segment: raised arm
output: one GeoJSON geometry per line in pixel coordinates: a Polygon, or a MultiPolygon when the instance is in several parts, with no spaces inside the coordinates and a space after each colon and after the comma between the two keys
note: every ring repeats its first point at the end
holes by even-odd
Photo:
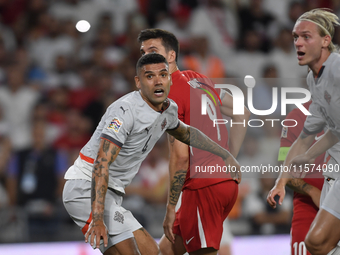
{"type": "Polygon", "coordinates": [[[107,229],[104,223],[104,214],[105,198],[108,186],[109,174],[109,167],[116,158],[120,150],[118,146],[112,143],[105,139],[101,139],[101,140],[97,156],[92,173],[91,192],[91,199],[92,221],[88,230],[85,236],[85,242],[87,242],[90,234],[91,236],[90,244],[93,246],[95,237],[96,239],[96,247],[99,248],[101,238],[105,239],[104,240],[104,246],[106,247],[108,243],[107,229]]]}
{"type": "MultiPolygon", "coordinates": [[[[302,131],[300,135],[295,142],[294,142],[289,151],[284,162],[284,166],[285,166],[289,167],[291,160],[297,156],[297,155],[304,154],[308,149],[314,141],[315,135],[308,135],[306,134],[302,131]]],[[[292,185],[292,179],[294,179],[290,173],[286,172],[281,172],[275,183],[275,185],[269,193],[267,197],[267,201],[272,208],[276,208],[276,202],[274,199],[277,194],[280,198],[278,203],[281,204],[285,196],[285,187],[288,183],[289,181],[292,185]]]]}
{"type": "Polygon", "coordinates": [[[250,117],[250,112],[245,106],[244,109],[244,115],[233,115],[233,98],[229,93],[225,92],[223,97],[222,100],[222,106],[220,106],[220,109],[221,113],[227,116],[231,117],[233,123],[245,123],[243,124],[239,124],[233,125],[230,127],[229,138],[229,146],[231,154],[236,158],[239,152],[245,137],[247,129],[248,121],[250,117]]]}
{"type": "Polygon", "coordinates": [[[223,148],[197,129],[193,127],[186,125],[182,122],[180,121],[179,127],[174,130],[167,130],[167,133],[174,137],[180,141],[188,145],[192,146],[196,148],[210,152],[216,155],[221,157],[225,160],[230,157],[234,158],[233,157],[227,150],[223,148]]]}

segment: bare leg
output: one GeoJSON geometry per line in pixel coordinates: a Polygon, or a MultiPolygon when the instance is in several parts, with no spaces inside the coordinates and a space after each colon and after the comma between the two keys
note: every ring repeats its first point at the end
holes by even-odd
{"type": "Polygon", "coordinates": [[[305,244],[309,252],[314,255],[323,255],[329,253],[333,249],[334,249],[339,241],[340,237],[340,219],[339,219],[324,209],[320,209],[310,228],[309,232],[308,232],[305,240],[305,244]]]}
{"type": "Polygon", "coordinates": [[[140,229],[139,229],[134,232],[133,233],[139,249],[141,255],[159,255],[160,253],[159,247],[158,246],[156,242],[147,231],[143,228],[142,228],[140,229]]]}
{"type": "Polygon", "coordinates": [[[231,249],[230,245],[222,245],[220,246],[219,255],[231,255],[231,249]]]}
{"type": "Polygon", "coordinates": [[[134,238],[129,238],[111,247],[103,253],[105,254],[103,255],[120,255],[124,254],[125,255],[141,255],[141,254],[138,249],[136,241],[134,238]]]}
{"type": "Polygon", "coordinates": [[[162,255],[182,255],[186,253],[186,250],[184,246],[182,237],[181,236],[175,235],[175,243],[173,244],[163,235],[159,243],[160,248],[161,252],[162,255]]]}

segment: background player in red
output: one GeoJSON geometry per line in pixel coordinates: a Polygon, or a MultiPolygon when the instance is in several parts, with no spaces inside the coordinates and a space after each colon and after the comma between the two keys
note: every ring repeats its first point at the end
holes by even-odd
{"type": "MultiPolygon", "coordinates": [[[[310,255],[305,246],[304,240],[309,229],[319,209],[320,197],[323,181],[322,174],[318,171],[314,171],[308,175],[309,178],[300,179],[296,178],[290,178],[286,185],[294,190],[293,205],[293,214],[291,232],[291,255],[310,255]]],[[[290,148],[302,131],[306,117],[298,108],[294,109],[287,115],[286,120],[291,119],[296,120],[297,124],[295,127],[283,127],[282,131],[279,155],[278,160],[280,161],[284,161],[290,148]]],[[[275,185],[268,195],[267,200],[270,205],[274,208],[276,207],[276,201],[274,197],[277,186],[281,184],[281,175],[277,180],[275,185]]],[[[325,154],[321,154],[315,161],[315,169],[323,164],[325,154]]],[[[303,106],[308,110],[311,103],[311,100],[303,106]]],[[[323,131],[316,136],[316,141],[323,133],[323,131]]],[[[281,204],[283,199],[281,196],[278,204],[281,204]]]]}
{"type": "MultiPolygon", "coordinates": [[[[189,166],[189,154],[191,154],[190,161],[190,167],[220,163],[218,159],[201,154],[194,150],[189,150],[188,146],[174,139],[170,139],[170,189],[166,215],[163,225],[165,234],[160,241],[160,248],[163,254],[184,254],[186,250],[191,254],[216,254],[219,247],[223,229],[223,223],[235,202],[239,188],[236,183],[240,181],[238,177],[235,183],[232,178],[197,178],[192,178],[187,170],[189,166]],[[181,190],[183,190],[181,207],[175,216],[175,209],[181,190]]],[[[179,51],[179,47],[177,39],[172,33],[158,29],[148,29],[141,31],[138,39],[141,44],[141,54],[156,52],[166,57],[168,61],[173,83],[168,97],[172,99],[178,104],[178,117],[185,123],[191,123],[223,147],[230,149],[231,154],[236,157],[239,151],[246,132],[246,125],[235,125],[230,128],[230,139],[228,148],[228,132],[225,124],[212,128],[212,120],[210,114],[201,116],[201,101],[200,96],[202,91],[196,88],[203,83],[211,85],[210,81],[204,76],[192,71],[179,71],[177,64],[177,58],[179,51]]],[[[233,100],[231,95],[219,90],[222,106],[212,109],[212,112],[216,113],[216,118],[223,118],[221,112],[225,115],[230,116],[234,122],[247,123],[250,113],[245,108],[245,115],[232,116],[233,100]]]]}

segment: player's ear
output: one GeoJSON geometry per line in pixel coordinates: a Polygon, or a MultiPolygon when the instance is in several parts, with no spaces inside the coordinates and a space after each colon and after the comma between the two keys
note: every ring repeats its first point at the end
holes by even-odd
{"type": "Polygon", "coordinates": [[[168,63],[171,63],[176,61],[176,52],[174,50],[170,50],[168,54],[168,63]]]}
{"type": "Polygon", "coordinates": [[[135,83],[137,88],[140,89],[141,88],[140,81],[139,77],[137,76],[135,76],[135,83]]]}
{"type": "Polygon", "coordinates": [[[327,35],[323,37],[322,43],[322,47],[324,48],[328,48],[328,47],[332,40],[330,36],[328,35],[327,35]]]}

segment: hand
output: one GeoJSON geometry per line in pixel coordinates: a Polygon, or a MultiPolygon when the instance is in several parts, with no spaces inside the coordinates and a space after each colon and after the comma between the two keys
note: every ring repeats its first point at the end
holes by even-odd
{"type": "Polygon", "coordinates": [[[228,169],[230,169],[230,171],[229,171],[233,180],[240,184],[242,177],[242,173],[240,169],[240,165],[239,164],[234,157],[230,156],[225,160],[224,161],[228,169]]]}
{"type": "Polygon", "coordinates": [[[176,215],[175,208],[175,206],[168,206],[166,212],[165,219],[164,217],[163,225],[164,233],[167,239],[174,245],[175,239],[172,229],[173,229],[173,227],[176,215]]]}
{"type": "Polygon", "coordinates": [[[282,205],[283,200],[285,196],[285,187],[284,185],[276,184],[275,185],[269,192],[267,197],[267,201],[270,206],[275,209],[276,207],[276,203],[275,199],[274,199],[277,194],[279,197],[279,204],[282,205]]]}
{"type": "Polygon", "coordinates": [[[93,248],[99,248],[101,239],[104,239],[104,247],[107,247],[108,243],[108,231],[106,226],[103,221],[99,220],[94,223],[92,220],[89,226],[88,230],[85,235],[85,242],[87,243],[90,236],[90,243],[93,248]]]}

